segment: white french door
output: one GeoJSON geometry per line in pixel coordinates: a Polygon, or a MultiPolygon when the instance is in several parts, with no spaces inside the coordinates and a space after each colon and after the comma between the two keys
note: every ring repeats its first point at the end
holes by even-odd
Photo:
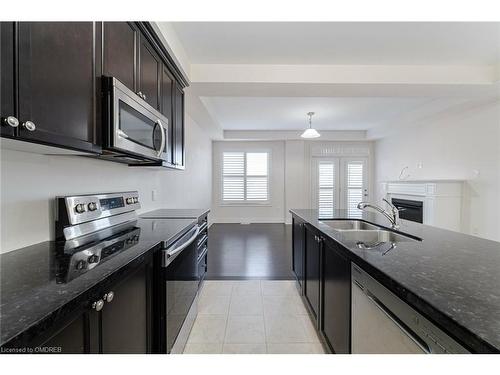
{"type": "Polygon", "coordinates": [[[334,209],[346,209],[351,217],[361,216],[361,211],[357,209],[358,203],[368,198],[368,183],[367,158],[314,158],[312,165],[313,170],[312,177],[312,206],[318,209],[320,217],[332,217],[334,209]]]}

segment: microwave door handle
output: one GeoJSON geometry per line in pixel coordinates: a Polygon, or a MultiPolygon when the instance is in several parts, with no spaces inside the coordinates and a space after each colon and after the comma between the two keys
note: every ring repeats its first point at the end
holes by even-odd
{"type": "Polygon", "coordinates": [[[159,151],[158,149],[157,157],[161,157],[165,147],[165,131],[163,126],[161,120],[158,119],[157,122],[161,130],[161,145],[159,151]]]}

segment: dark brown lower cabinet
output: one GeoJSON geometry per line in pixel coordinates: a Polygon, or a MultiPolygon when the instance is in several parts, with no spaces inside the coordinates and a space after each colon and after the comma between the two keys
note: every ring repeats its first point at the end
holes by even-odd
{"type": "Polygon", "coordinates": [[[17,347],[26,346],[32,349],[34,353],[93,353],[120,354],[149,353],[153,352],[152,321],[153,317],[152,294],[153,261],[147,261],[138,268],[128,273],[120,280],[96,293],[96,297],[74,310],[64,322],[59,322],[54,326],[39,335],[27,345],[8,345],[17,347]],[[100,300],[105,303],[99,312],[93,307],[93,303],[100,300]],[[112,291],[113,297],[111,301],[106,301],[105,295],[109,296],[112,291]]]}
{"type": "Polygon", "coordinates": [[[334,353],[341,354],[345,354],[350,353],[350,317],[351,271],[350,261],[339,252],[337,243],[326,241],[323,244],[323,251],[324,255],[323,264],[323,294],[321,330],[330,348],[334,353]]]}
{"type": "Polygon", "coordinates": [[[148,263],[136,271],[125,280],[111,290],[114,294],[114,298],[110,303],[106,303],[101,313],[101,331],[102,353],[116,354],[148,353],[151,352],[151,309],[150,294],[151,296],[150,268],[148,263]]]}
{"type": "Polygon", "coordinates": [[[304,222],[299,219],[294,217],[292,220],[292,270],[294,273],[299,284],[301,291],[303,286],[304,280],[304,222]]]}
{"type": "Polygon", "coordinates": [[[305,234],[305,269],[303,293],[306,300],[307,300],[311,313],[317,324],[319,320],[320,296],[320,270],[321,248],[321,240],[319,236],[306,225],[305,234]]]}

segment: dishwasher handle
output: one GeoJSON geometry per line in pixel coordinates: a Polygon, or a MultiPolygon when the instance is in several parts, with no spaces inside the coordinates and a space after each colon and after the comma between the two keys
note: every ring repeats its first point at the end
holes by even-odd
{"type": "MultiPolygon", "coordinates": [[[[401,324],[391,311],[384,305],[372,294],[367,290],[366,293],[367,296],[375,306],[385,314],[387,318],[391,320],[405,335],[409,338],[422,350],[427,354],[432,353],[428,345],[414,333],[406,328],[405,326],[401,324]]],[[[358,283],[357,283],[360,287],[362,286],[358,283]]]]}

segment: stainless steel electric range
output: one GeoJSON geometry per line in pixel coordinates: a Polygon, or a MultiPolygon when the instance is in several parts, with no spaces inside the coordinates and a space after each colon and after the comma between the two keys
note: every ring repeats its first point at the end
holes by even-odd
{"type": "Polygon", "coordinates": [[[154,331],[158,336],[155,340],[155,351],[166,353],[182,352],[196,314],[196,299],[200,280],[198,267],[199,257],[199,234],[206,229],[193,218],[139,218],[136,211],[141,208],[138,191],[56,197],[56,238],[58,242],[58,282],[68,282],[98,266],[115,255],[125,251],[142,240],[161,245],[161,249],[155,267],[156,273],[154,289],[154,331]]]}

